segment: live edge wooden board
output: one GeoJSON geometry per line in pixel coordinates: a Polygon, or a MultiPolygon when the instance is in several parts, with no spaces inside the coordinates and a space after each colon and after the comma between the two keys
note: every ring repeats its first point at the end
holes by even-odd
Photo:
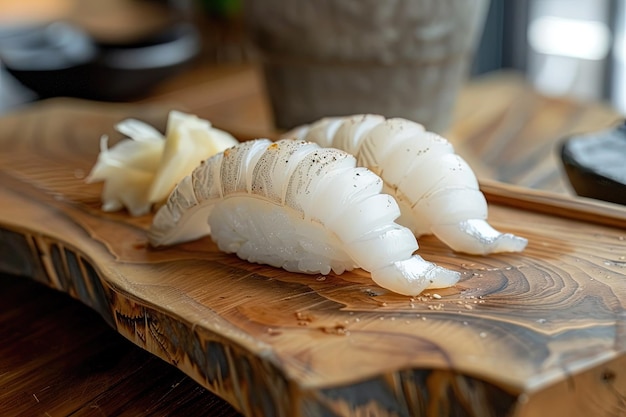
{"type": "Polygon", "coordinates": [[[108,133],[115,142],[114,123],[132,115],[163,128],[166,114],[164,108],[107,106],[84,103],[58,106],[44,103],[1,119],[0,134],[0,270],[32,279],[76,297],[99,313],[117,331],[141,347],[177,367],[248,416],[617,416],[626,414],[626,212],[619,207],[491,183],[482,184],[490,203],[490,222],[498,228],[529,238],[528,248],[522,253],[481,257],[455,254],[432,237],[420,238],[421,256],[463,274],[458,286],[413,298],[392,294],[376,286],[363,271],[328,277],[301,275],[249,263],[219,252],[209,238],[156,251],[147,245],[146,232],[152,217],[131,218],[126,212],[105,213],[100,210],[100,187],[83,181],[96,159],[100,134],[108,133]]]}

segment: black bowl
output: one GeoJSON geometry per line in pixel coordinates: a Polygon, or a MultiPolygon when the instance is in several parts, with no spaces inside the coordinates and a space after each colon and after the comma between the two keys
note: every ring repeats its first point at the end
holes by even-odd
{"type": "Polygon", "coordinates": [[[626,205],[626,120],[622,124],[607,130],[590,134],[571,136],[562,141],[560,152],[561,159],[570,183],[577,194],[581,196],[626,205]]]}
{"type": "Polygon", "coordinates": [[[198,34],[194,27],[185,23],[176,24],[146,39],[128,44],[110,44],[98,43],[75,27],[62,23],[56,23],[41,27],[22,28],[0,37],[0,57],[8,73],[25,86],[33,91],[41,98],[62,96],[111,101],[129,100],[145,94],[157,84],[184,69],[200,50],[200,42],[198,34]]]}

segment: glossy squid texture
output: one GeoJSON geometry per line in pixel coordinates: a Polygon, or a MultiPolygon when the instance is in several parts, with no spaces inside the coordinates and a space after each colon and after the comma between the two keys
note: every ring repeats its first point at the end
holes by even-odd
{"type": "Polygon", "coordinates": [[[331,270],[338,274],[359,267],[370,272],[373,280],[382,287],[406,295],[417,295],[425,289],[451,286],[458,281],[460,274],[435,265],[413,254],[419,245],[410,230],[394,222],[401,212],[394,198],[381,192],[384,182],[370,170],[356,166],[355,158],[342,150],[322,148],[311,142],[283,140],[274,143],[266,139],[258,139],[235,146],[205,161],[179,183],[155,216],[149,232],[152,246],[168,245],[196,239],[209,233],[221,250],[234,254],[247,261],[267,264],[295,272],[328,274],[331,270]]]}
{"type": "Polygon", "coordinates": [[[308,125],[299,127],[287,133],[284,137],[316,142],[323,147],[331,147],[343,150],[355,156],[358,166],[367,167],[382,178],[385,184],[384,191],[394,196],[398,203],[402,213],[397,222],[411,229],[416,235],[433,234],[455,251],[476,254],[523,251],[527,244],[527,239],[508,233],[500,233],[487,222],[488,208],[475,175],[465,160],[455,153],[451,143],[435,133],[426,131],[422,125],[405,119],[396,118],[388,119],[378,115],[355,115],[346,117],[325,118],[308,125]]]}

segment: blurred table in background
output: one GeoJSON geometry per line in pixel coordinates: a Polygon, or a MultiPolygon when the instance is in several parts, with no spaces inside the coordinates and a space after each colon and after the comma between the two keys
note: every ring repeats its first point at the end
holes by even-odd
{"type": "Polygon", "coordinates": [[[107,42],[124,42],[139,38],[158,30],[171,23],[176,16],[171,12],[171,6],[165,1],[157,1],[109,0],[105,2],[96,0],[3,0],[0,4],[0,26],[11,26],[25,24],[42,24],[61,20],[78,25],[96,39],[107,42]]]}

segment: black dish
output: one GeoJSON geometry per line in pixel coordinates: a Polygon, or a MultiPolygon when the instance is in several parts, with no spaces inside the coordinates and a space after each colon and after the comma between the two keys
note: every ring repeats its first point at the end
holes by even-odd
{"type": "Polygon", "coordinates": [[[580,196],[626,205],[626,120],[619,125],[607,130],[591,134],[571,136],[563,141],[561,145],[561,159],[570,182],[576,193],[580,196]]]}
{"type": "Polygon", "coordinates": [[[22,84],[33,91],[41,98],[64,96],[111,101],[122,101],[138,97],[148,92],[153,86],[183,69],[196,55],[201,47],[196,28],[182,22],[146,39],[128,44],[110,44],[98,43],[76,27],[59,22],[45,26],[20,28],[0,32],[0,58],[7,72],[22,84]]]}

